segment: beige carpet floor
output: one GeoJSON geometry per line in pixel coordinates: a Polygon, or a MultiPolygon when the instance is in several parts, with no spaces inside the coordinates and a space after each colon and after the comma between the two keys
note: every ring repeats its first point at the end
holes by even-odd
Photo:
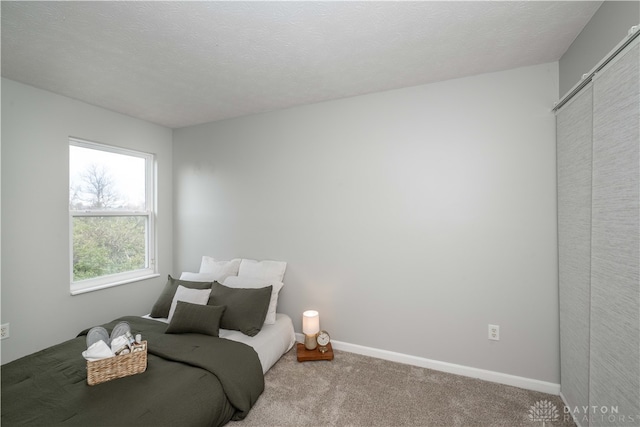
{"type": "Polygon", "coordinates": [[[565,417],[560,397],[513,387],[340,351],[335,351],[334,361],[297,362],[295,346],[265,376],[266,389],[245,420],[228,423],[232,427],[263,426],[543,426],[542,419],[546,420],[545,426],[576,426],[569,417],[565,417]],[[536,411],[538,422],[529,419],[531,406],[541,401],[547,401],[557,409],[558,419],[548,422],[553,416],[536,411]]]}

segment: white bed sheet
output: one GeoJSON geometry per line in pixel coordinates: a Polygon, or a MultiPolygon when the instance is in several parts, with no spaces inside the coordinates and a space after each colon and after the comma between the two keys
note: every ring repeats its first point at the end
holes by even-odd
{"type": "MultiPolygon", "coordinates": [[[[276,322],[273,324],[265,324],[257,335],[250,337],[238,331],[222,329],[219,330],[219,337],[243,343],[255,348],[261,363],[264,374],[279,360],[282,355],[291,349],[296,340],[292,321],[290,317],[282,313],[276,313],[276,322]]],[[[168,323],[168,319],[164,318],[153,318],[145,314],[144,318],[158,321],[168,323]]]]}

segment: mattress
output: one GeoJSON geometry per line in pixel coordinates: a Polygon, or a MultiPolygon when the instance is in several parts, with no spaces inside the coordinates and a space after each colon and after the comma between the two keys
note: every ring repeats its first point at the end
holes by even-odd
{"type": "MultiPolygon", "coordinates": [[[[262,368],[264,374],[279,360],[282,355],[291,349],[296,340],[292,321],[290,317],[282,313],[276,313],[276,322],[273,324],[265,324],[257,335],[250,337],[238,331],[222,329],[219,330],[219,337],[246,344],[252,347],[258,355],[262,368]]],[[[168,319],[164,318],[151,318],[148,314],[144,318],[168,323],[168,319]]]]}

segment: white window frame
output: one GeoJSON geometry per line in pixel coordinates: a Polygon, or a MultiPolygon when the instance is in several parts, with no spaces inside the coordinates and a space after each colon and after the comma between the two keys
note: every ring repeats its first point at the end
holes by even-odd
{"type": "Polygon", "coordinates": [[[146,211],[98,210],[88,210],[76,211],[69,209],[69,215],[70,291],[71,295],[75,295],[130,283],[155,277],[159,277],[156,259],[156,249],[155,205],[155,155],[148,153],[141,152],[70,137],[68,145],[78,147],[142,158],[145,160],[146,211]],[[146,268],[114,274],[101,276],[95,278],[78,281],[74,281],[73,268],[74,253],[73,228],[73,218],[88,217],[107,217],[109,216],[142,216],[148,218],[146,238],[146,268]]]}

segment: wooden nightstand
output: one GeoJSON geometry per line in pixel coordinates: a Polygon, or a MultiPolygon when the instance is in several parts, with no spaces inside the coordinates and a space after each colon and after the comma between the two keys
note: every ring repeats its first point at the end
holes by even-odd
{"type": "Polygon", "coordinates": [[[330,342],[327,346],[328,350],[324,353],[321,353],[317,348],[313,350],[307,350],[302,343],[297,343],[297,358],[298,362],[312,361],[323,360],[330,361],[334,359],[334,353],[330,342]]]}

